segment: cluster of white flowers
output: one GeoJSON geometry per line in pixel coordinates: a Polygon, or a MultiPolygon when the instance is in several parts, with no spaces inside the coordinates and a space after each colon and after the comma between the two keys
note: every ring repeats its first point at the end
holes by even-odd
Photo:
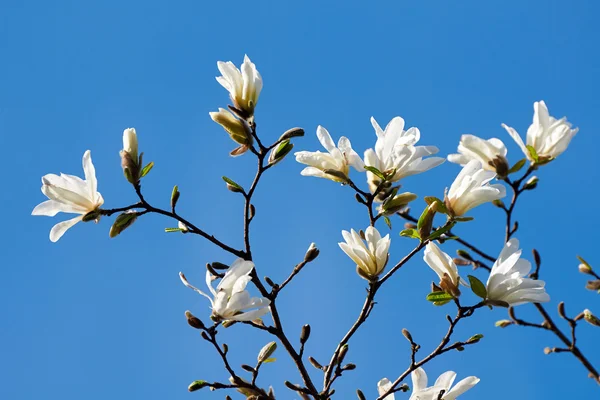
{"type": "MultiPolygon", "coordinates": [[[[418,196],[412,193],[398,193],[399,181],[407,177],[425,172],[443,163],[446,159],[434,156],[440,151],[434,146],[419,146],[420,130],[414,127],[405,130],[405,120],[398,116],[393,118],[383,130],[372,116],[371,122],[377,138],[374,147],[364,151],[364,161],[353,148],[349,139],[341,136],[336,147],[328,131],[322,125],[317,128],[318,140],[327,152],[300,151],[295,153],[296,161],[307,166],[300,173],[305,176],[319,177],[355,187],[350,177],[350,167],[364,174],[369,191],[357,190],[359,200],[371,207],[374,201],[380,203],[377,218],[371,217],[371,225],[363,231],[341,231],[344,241],[338,245],[356,265],[358,274],[372,283],[377,282],[388,262],[391,242],[389,233],[383,237],[373,224],[381,216],[389,223],[388,216],[400,211],[418,196]]],[[[449,154],[447,159],[463,167],[445,194],[443,201],[437,199],[429,206],[433,211],[445,213],[451,225],[469,219],[463,216],[475,207],[502,199],[507,194],[504,185],[490,182],[495,178],[505,181],[512,171],[507,160],[507,148],[499,138],[483,139],[473,135],[462,135],[457,154],[449,154]]],[[[59,212],[78,214],[75,218],[57,224],[50,230],[50,240],[55,243],[71,227],[80,221],[98,221],[102,215],[112,215],[100,208],[105,201],[97,189],[96,174],[89,149],[83,156],[84,179],[71,175],[45,175],[42,179],[42,193],[50,199],[33,208],[32,215],[54,216],[59,212]]],[[[235,157],[251,150],[257,154],[254,146],[255,131],[254,114],[263,85],[262,76],[246,55],[239,70],[232,62],[217,62],[222,76],[215,78],[229,93],[232,104],[229,108],[210,113],[210,117],[221,126],[239,146],[230,153],[235,157]]],[[[253,262],[239,258],[222,275],[210,270],[206,272],[207,294],[189,283],[181,272],[180,277],[183,284],[210,300],[212,317],[215,321],[253,321],[269,312],[270,299],[263,297],[251,297],[246,285],[255,278],[253,262]],[[211,282],[219,277],[220,281],[215,290],[211,282]]],[[[518,240],[513,238],[507,242],[491,269],[481,304],[513,306],[529,302],[538,303],[550,301],[543,281],[528,277],[532,264],[522,258],[518,240]]],[[[530,162],[532,170],[554,159],[564,151],[577,132],[565,118],[556,119],[550,115],[544,101],[534,103],[533,122],[527,131],[526,145],[515,129],[502,124],[530,162]]],[[[432,386],[427,386],[427,376],[421,367],[412,372],[413,390],[410,400],[453,400],[478,383],[480,379],[470,376],[452,387],[456,374],[451,371],[442,374],[432,386]]],[[[456,299],[461,295],[459,285],[469,286],[460,275],[455,261],[434,242],[428,228],[425,236],[418,237],[425,246],[423,261],[438,275],[440,289],[456,299]]],[[[138,150],[138,140],[135,128],[127,128],[123,134],[122,165],[125,176],[139,192],[139,182],[152,165],[142,168],[142,155],[138,150]]],[[[387,378],[378,383],[379,394],[390,400],[394,399],[394,386],[387,378]]],[[[186,233],[191,229],[180,221],[178,231],[186,233]]],[[[119,210],[128,212],[132,223],[135,218],[130,207],[119,210]]],[[[293,146],[285,143],[285,155],[293,146]]],[[[312,255],[319,254],[312,245],[312,255]]]]}

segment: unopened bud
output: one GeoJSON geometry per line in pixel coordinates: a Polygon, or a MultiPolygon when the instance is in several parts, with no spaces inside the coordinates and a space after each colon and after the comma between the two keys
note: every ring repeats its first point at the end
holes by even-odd
{"type": "Polygon", "coordinates": [[[539,178],[536,176],[532,176],[534,177],[529,178],[523,187],[523,190],[532,190],[536,188],[539,181],[539,178]]]}
{"type": "Polygon", "coordinates": [[[367,203],[365,199],[358,193],[355,194],[355,199],[361,204],[367,205],[367,203]]]}
{"type": "Polygon", "coordinates": [[[600,290],[600,280],[594,280],[592,281],[588,281],[586,285],[586,288],[589,290],[600,290]]]}
{"type": "Polygon", "coordinates": [[[417,226],[418,231],[420,236],[422,240],[424,240],[429,237],[433,225],[433,221],[438,208],[439,201],[434,201],[428,206],[419,219],[417,226]]]}
{"type": "Polygon", "coordinates": [[[260,351],[258,355],[257,360],[259,363],[263,363],[266,360],[270,358],[277,348],[277,344],[273,341],[265,345],[260,351]]]}
{"type": "Polygon", "coordinates": [[[357,389],[357,395],[359,400],[366,400],[366,398],[362,391],[359,389],[357,389]]]}
{"type": "Polygon", "coordinates": [[[213,269],[218,270],[226,270],[230,267],[229,266],[224,264],[220,262],[212,262],[211,265],[213,269]]]}
{"type": "Polygon", "coordinates": [[[565,307],[564,302],[561,301],[558,305],[558,313],[561,318],[566,319],[567,319],[567,317],[565,313],[565,307]]]}
{"type": "Polygon", "coordinates": [[[288,381],[285,381],[284,383],[286,387],[297,392],[301,392],[302,388],[299,386],[292,383],[288,381]]]}
{"type": "Polygon", "coordinates": [[[288,139],[282,142],[271,151],[268,161],[270,165],[274,165],[280,161],[292,150],[294,146],[288,139]]]}
{"type": "Polygon", "coordinates": [[[89,212],[82,217],[82,221],[85,222],[93,221],[98,222],[101,216],[101,211],[98,209],[89,212]]]}
{"type": "Polygon", "coordinates": [[[383,211],[383,215],[392,215],[404,208],[412,201],[416,199],[417,195],[409,192],[405,192],[407,193],[398,194],[392,197],[388,197],[382,204],[381,209],[383,211]]]}
{"type": "Polygon", "coordinates": [[[180,195],[180,193],[177,185],[176,184],[173,188],[171,198],[171,208],[174,209],[179,199],[180,195]]]}
{"type": "Polygon", "coordinates": [[[477,334],[468,339],[466,343],[471,344],[473,344],[479,342],[483,337],[483,335],[481,334],[477,334]]]}
{"type": "Polygon", "coordinates": [[[296,127],[290,129],[283,133],[279,139],[279,141],[282,141],[290,139],[294,137],[300,137],[304,136],[304,131],[302,128],[296,127]]]}
{"type": "Polygon", "coordinates": [[[497,207],[501,208],[505,208],[505,205],[503,201],[498,199],[493,201],[492,200],[492,204],[497,207]]]}
{"type": "Polygon", "coordinates": [[[210,341],[210,338],[208,334],[206,333],[208,332],[202,331],[201,334],[201,336],[204,340],[209,341],[210,341]]]}
{"type": "Polygon", "coordinates": [[[356,369],[356,365],[352,363],[350,363],[346,364],[346,365],[342,367],[342,370],[348,370],[348,371],[356,369]]]}
{"type": "Polygon", "coordinates": [[[119,235],[123,231],[129,227],[134,223],[138,216],[137,212],[130,210],[119,215],[111,227],[109,233],[109,237],[113,238],[119,235]]]}
{"type": "Polygon", "coordinates": [[[315,243],[311,243],[311,244],[305,254],[304,261],[308,263],[314,260],[319,256],[320,250],[316,247],[315,243]]]}
{"type": "Polygon", "coordinates": [[[272,280],[270,277],[266,276],[265,275],[264,279],[269,286],[273,287],[277,286],[276,285],[272,280]]]}
{"type": "Polygon", "coordinates": [[[201,389],[208,386],[208,382],[202,380],[198,380],[193,382],[188,386],[188,391],[191,392],[201,389]]]}
{"type": "Polygon", "coordinates": [[[194,316],[190,311],[186,311],[185,314],[187,321],[188,324],[192,327],[196,329],[204,329],[204,325],[201,320],[194,316]]]}
{"type": "Polygon", "coordinates": [[[500,320],[495,322],[495,326],[500,328],[504,328],[509,326],[513,324],[513,322],[509,320],[500,320]]]}
{"type": "Polygon", "coordinates": [[[406,391],[410,390],[409,386],[405,383],[403,383],[399,388],[399,390],[403,392],[408,392],[406,391]]]}
{"type": "Polygon", "coordinates": [[[458,250],[457,251],[457,255],[469,261],[473,261],[473,259],[471,255],[467,251],[460,249],[458,250]]]}
{"type": "Polygon", "coordinates": [[[137,164],[138,160],[138,142],[135,128],[126,128],[123,133],[123,151],[127,152],[131,157],[133,161],[137,164]]]}
{"type": "Polygon", "coordinates": [[[471,262],[466,260],[462,258],[454,258],[453,261],[456,265],[461,266],[467,266],[472,264],[471,262]]]}
{"type": "Polygon", "coordinates": [[[549,354],[553,353],[553,349],[549,347],[545,347],[544,350],[544,354],[548,355],[549,354]]]}
{"type": "Polygon", "coordinates": [[[301,344],[305,344],[309,338],[311,333],[311,329],[310,325],[306,324],[302,327],[300,337],[300,342],[301,344]]]}
{"type": "Polygon", "coordinates": [[[600,327],[600,319],[594,315],[592,313],[589,309],[585,309],[583,312],[585,320],[592,325],[600,327]]]}
{"type": "Polygon", "coordinates": [[[488,163],[492,166],[493,166],[496,171],[497,175],[501,178],[507,176],[509,168],[508,162],[505,157],[501,156],[498,156],[488,163]]]}
{"type": "Polygon", "coordinates": [[[592,268],[588,265],[581,263],[578,268],[580,273],[586,274],[590,274],[590,276],[592,272],[592,268]]]}
{"type": "Polygon", "coordinates": [[[242,364],[241,367],[243,369],[248,372],[254,373],[257,371],[253,367],[246,364],[242,364]]]}
{"type": "Polygon", "coordinates": [[[338,357],[337,363],[340,364],[342,363],[347,353],[348,349],[348,344],[344,344],[341,348],[339,352],[338,357]]]}
{"type": "Polygon", "coordinates": [[[405,337],[409,342],[413,343],[413,339],[411,334],[407,329],[403,328],[402,331],[403,336],[405,336],[405,337]]]}
{"type": "Polygon", "coordinates": [[[232,140],[241,145],[250,145],[252,141],[251,129],[246,121],[237,118],[230,112],[220,107],[218,112],[209,112],[211,119],[223,127],[226,132],[228,133],[232,140]]]}
{"type": "Polygon", "coordinates": [[[323,367],[316,359],[311,356],[309,356],[308,359],[311,364],[312,365],[317,369],[322,370],[323,368],[323,367]]]}

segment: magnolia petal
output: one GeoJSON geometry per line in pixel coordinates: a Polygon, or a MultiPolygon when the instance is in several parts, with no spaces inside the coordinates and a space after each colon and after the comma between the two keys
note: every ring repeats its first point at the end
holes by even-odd
{"type": "MultiPolygon", "coordinates": [[[[377,384],[378,393],[380,396],[383,395],[392,389],[392,382],[387,378],[382,378],[377,384]]],[[[395,397],[393,393],[388,395],[383,399],[390,400],[395,400],[395,397]]]]}
{"type": "Polygon", "coordinates": [[[480,379],[474,376],[470,376],[460,381],[448,392],[444,395],[443,400],[454,400],[460,395],[461,395],[476,385],[480,380],[480,379]]]}
{"type": "Polygon", "coordinates": [[[49,237],[52,242],[56,242],[63,236],[66,231],[77,223],[81,221],[82,216],[78,216],[69,220],[58,223],[51,229],[49,237]]]}

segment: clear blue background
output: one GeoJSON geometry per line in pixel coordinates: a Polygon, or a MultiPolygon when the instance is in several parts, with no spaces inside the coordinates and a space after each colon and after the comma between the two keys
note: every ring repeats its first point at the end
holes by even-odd
{"type": "MultiPolygon", "coordinates": [[[[203,286],[204,263],[233,259],[197,236],[162,233],[175,223],[159,216],[146,216],[116,240],[108,237],[111,219],[75,226],[56,245],[47,240],[50,227],[63,218],[30,217],[31,208],[45,199],[39,191],[41,175],[62,172],[81,175],[81,155],[91,148],[106,208],[134,203],[135,195],[123,177],[118,156],[123,128],[136,127],[146,159],[157,164],[144,183],[144,193],[153,204],[167,207],[173,184],[181,188],[180,212],[204,229],[241,248],[242,198],[225,190],[221,174],[248,186],[256,163],[251,155],[233,159],[227,155],[234,145],[207,113],[227,104],[227,93],[215,82],[217,59],[240,63],[246,52],[257,65],[266,83],[256,112],[260,135],[269,143],[293,125],[306,128],[307,136],[295,141],[297,149],[320,149],[314,133],[318,123],[328,128],[335,139],[346,134],[360,154],[376,142],[368,117],[375,116],[382,125],[398,114],[422,130],[421,144],[438,145],[442,156],[455,151],[461,133],[503,138],[513,163],[523,156],[499,124],[504,121],[524,134],[531,119],[533,101],[544,99],[555,117],[566,115],[581,130],[566,153],[539,172],[539,189],[525,195],[516,215],[522,222],[518,235],[527,255],[536,246],[544,258],[542,272],[552,296],[551,311],[565,298],[569,314],[588,307],[599,312],[598,295],[583,289],[586,278],[577,272],[576,253],[596,265],[597,161],[600,57],[597,1],[470,1],[292,2],[26,1],[0,1],[0,166],[3,172],[0,267],[0,399],[160,399],[225,398],[223,392],[187,394],[186,387],[194,379],[224,380],[228,378],[212,349],[184,322],[185,309],[207,318],[207,301],[181,285],[177,272],[203,286]]],[[[256,195],[257,216],[253,224],[254,253],[259,274],[281,282],[314,240],[322,253],[282,295],[279,302],[287,332],[296,344],[301,325],[310,322],[314,331],[306,352],[324,363],[357,315],[365,296],[365,282],[356,275],[354,264],[338,249],[342,229],[367,227],[367,217],[350,190],[328,181],[300,176],[301,167],[290,157],[266,175],[256,195]]],[[[551,334],[521,328],[493,329],[493,322],[506,316],[504,310],[482,310],[457,330],[456,338],[463,340],[478,332],[486,335],[479,345],[442,357],[426,366],[431,379],[449,368],[458,372],[458,379],[476,374],[482,382],[463,399],[597,398],[599,388],[569,354],[543,355],[543,347],[559,345],[551,334]]],[[[336,398],[350,399],[358,387],[373,399],[379,378],[398,376],[408,365],[409,347],[399,331],[408,327],[426,354],[438,343],[452,307],[435,308],[424,300],[435,277],[418,255],[382,289],[370,321],[352,340],[348,359],[359,367],[339,380],[336,398]]],[[[487,205],[472,212],[477,221],[460,227],[459,234],[478,240],[485,250],[496,256],[502,247],[503,220],[501,211],[487,205]]],[[[241,325],[218,334],[230,347],[234,365],[251,362],[268,337],[241,325]]],[[[422,195],[442,195],[460,168],[448,163],[424,175],[405,179],[404,188],[422,195]]],[[[264,367],[258,383],[275,387],[279,399],[296,398],[281,382],[301,380],[282,350],[277,364],[264,367]]],[[[580,328],[579,343],[599,366],[598,329],[587,325],[580,328]]],[[[391,262],[397,261],[415,244],[397,235],[403,223],[396,219],[392,233],[391,262]]],[[[530,306],[522,306],[518,315],[537,320],[530,306]]],[[[316,383],[322,375],[309,366],[316,383]]],[[[450,243],[443,248],[452,254],[456,247],[450,243]]]]}

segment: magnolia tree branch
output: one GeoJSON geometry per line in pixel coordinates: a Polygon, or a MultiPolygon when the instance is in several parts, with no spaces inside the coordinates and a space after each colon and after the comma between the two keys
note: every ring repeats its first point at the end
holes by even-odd
{"type": "Polygon", "coordinates": [[[465,341],[457,341],[450,345],[449,344],[455,329],[460,321],[473,315],[476,310],[484,306],[484,301],[473,306],[467,307],[461,307],[459,301],[455,300],[457,307],[457,315],[453,318],[446,316],[450,324],[445,335],[435,349],[428,355],[419,361],[415,362],[415,355],[418,350],[411,336],[403,332],[411,344],[411,361],[410,365],[392,384],[388,391],[380,395],[376,400],[382,400],[387,396],[396,392],[406,390],[401,386],[397,386],[407,378],[410,373],[437,357],[451,350],[463,351],[465,347],[479,342],[482,336],[476,335],[465,341]]]}

